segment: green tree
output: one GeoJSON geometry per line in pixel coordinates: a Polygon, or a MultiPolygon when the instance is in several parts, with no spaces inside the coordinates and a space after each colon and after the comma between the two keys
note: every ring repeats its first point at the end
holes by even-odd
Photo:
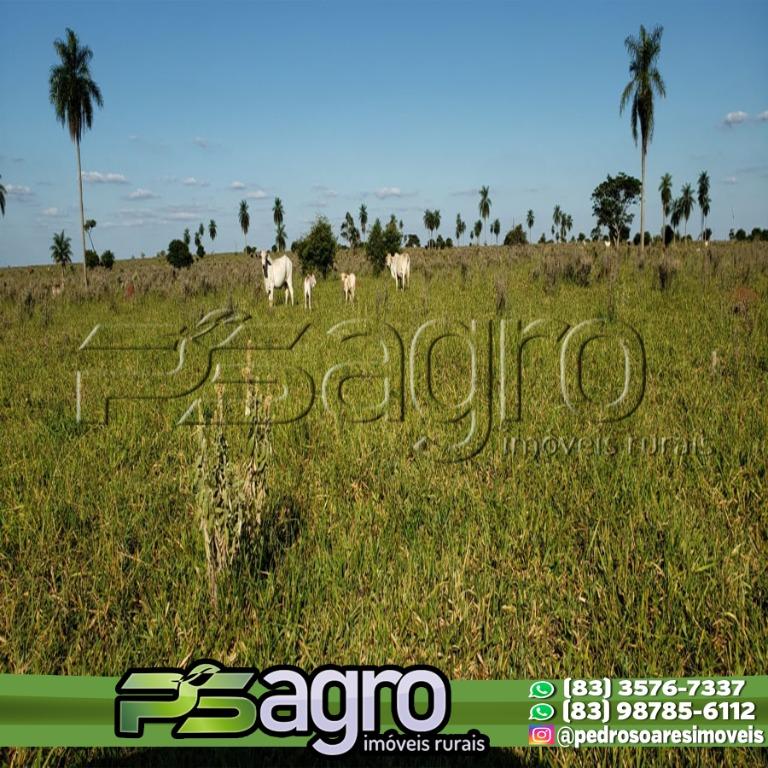
{"type": "MultiPolygon", "coordinates": [[[[625,87],[620,100],[620,115],[631,102],[631,126],[633,138],[637,146],[639,127],[641,155],[640,231],[645,233],[645,194],[646,160],[648,146],[652,138],[654,127],[654,99],[656,94],[663,98],[666,94],[665,85],[657,66],[661,48],[662,26],[656,26],[649,35],[641,24],[638,37],[628,36],[624,41],[630,60],[629,69],[631,78],[625,87]]],[[[644,250],[644,241],[641,239],[641,256],[644,250]]]]}
{"type": "Polygon", "coordinates": [[[193,262],[193,258],[188,245],[183,240],[175,239],[170,242],[166,255],[166,258],[170,265],[177,269],[190,267],[193,262]]]}
{"type": "Polygon", "coordinates": [[[620,172],[616,177],[607,176],[606,180],[596,187],[591,196],[593,203],[593,214],[596,218],[598,226],[606,226],[616,245],[620,242],[623,232],[630,226],[633,219],[633,214],[629,212],[629,208],[636,203],[641,193],[641,182],[637,179],[620,172]]]}
{"type": "Polygon", "coordinates": [[[479,244],[479,237],[482,232],[483,226],[482,221],[478,219],[475,223],[474,226],[473,232],[476,244],[480,245],[479,244]]]}
{"type": "Polygon", "coordinates": [[[679,237],[679,226],[682,216],[682,200],[679,198],[673,200],[671,204],[670,223],[672,228],[675,232],[676,237],[679,237]]]}
{"type": "Polygon", "coordinates": [[[110,250],[105,250],[102,254],[100,258],[101,267],[102,266],[108,270],[111,270],[114,264],[115,258],[113,252],[110,250]]]}
{"type": "Polygon", "coordinates": [[[365,238],[368,220],[368,215],[367,208],[365,204],[361,204],[359,211],[359,215],[360,229],[362,233],[362,239],[365,240],[365,238]]]}
{"type": "Polygon", "coordinates": [[[85,255],[86,266],[90,270],[97,268],[100,264],[98,253],[94,250],[91,249],[87,249],[85,255]]]}
{"type": "Polygon", "coordinates": [[[709,213],[711,200],[709,195],[710,187],[710,180],[706,171],[702,171],[698,179],[698,193],[697,198],[701,213],[701,236],[702,240],[706,240],[705,234],[706,226],[706,220],[709,213]]]}
{"type": "Polygon", "coordinates": [[[684,233],[687,237],[687,223],[693,210],[695,203],[694,195],[692,187],[690,183],[688,183],[683,186],[680,199],[680,212],[685,222],[684,233]]]}
{"type": "Polygon", "coordinates": [[[63,230],[59,233],[55,233],[53,237],[53,241],[50,249],[53,262],[61,267],[62,273],[62,285],[64,281],[65,267],[71,263],[72,253],[71,242],[70,238],[66,236],[63,230]]]}
{"type": "MultiPolygon", "coordinates": [[[[485,222],[489,217],[492,204],[489,194],[489,186],[482,186],[479,191],[480,199],[478,207],[482,222],[485,222]]],[[[487,245],[487,238],[484,244],[487,245]]]]}
{"type": "Polygon", "coordinates": [[[242,231],[244,235],[244,251],[247,252],[247,234],[249,229],[250,221],[249,211],[247,201],[244,199],[240,202],[238,214],[238,220],[242,231]]]}
{"type": "Polygon", "coordinates": [[[360,243],[360,234],[357,228],[353,217],[350,212],[347,212],[341,226],[340,230],[342,238],[346,240],[349,244],[350,248],[354,249],[360,243]]]}
{"type": "Polygon", "coordinates": [[[462,219],[460,214],[457,214],[456,221],[456,226],[455,231],[457,242],[458,243],[466,230],[466,223],[462,219]]]}
{"type": "Polygon", "coordinates": [[[189,228],[185,228],[183,235],[183,241],[186,246],[189,247],[191,241],[191,237],[189,228]]]}
{"type": "Polygon", "coordinates": [[[377,218],[374,222],[366,242],[366,256],[372,266],[374,273],[378,274],[385,267],[386,248],[383,229],[380,220],[377,218]]]}
{"type": "Polygon", "coordinates": [[[525,245],[527,242],[526,235],[521,224],[517,224],[513,229],[509,230],[504,239],[504,246],[525,245]]]}
{"type": "Polygon", "coordinates": [[[664,233],[666,229],[666,221],[671,212],[672,198],[672,185],[673,183],[671,174],[665,173],[662,177],[660,182],[659,189],[662,205],[662,217],[663,221],[662,226],[662,233],[664,233]]]}
{"type": "Polygon", "coordinates": [[[276,228],[276,239],[275,244],[278,251],[285,251],[287,238],[286,230],[284,225],[281,221],[276,228]]]}
{"type": "Polygon", "coordinates": [[[213,253],[213,246],[217,233],[217,226],[215,220],[211,219],[209,222],[208,229],[209,236],[211,240],[211,247],[213,253]]]}
{"type": "Polygon", "coordinates": [[[84,131],[92,127],[94,106],[103,107],[103,101],[100,89],[91,77],[90,64],[93,54],[89,47],[81,46],[77,36],[73,30],[66,28],[65,39],[55,39],[54,48],[59,58],[59,63],[51,68],[49,80],[49,98],[54,108],[57,120],[68,128],[70,136],[76,147],[80,208],[80,216],[83,256],[83,270],[84,286],[88,287],[87,268],[85,262],[85,223],[80,146],[84,131]]]}
{"type": "Polygon", "coordinates": [[[402,233],[393,214],[388,223],[384,229],[383,236],[384,245],[386,253],[394,254],[400,250],[402,243],[402,233]]]}
{"type": "Polygon", "coordinates": [[[496,245],[498,245],[498,238],[501,230],[501,226],[498,218],[494,220],[491,226],[491,233],[495,236],[496,240],[496,245]]]}
{"type": "Polygon", "coordinates": [[[561,208],[558,203],[554,208],[552,217],[553,223],[551,231],[553,235],[553,239],[558,240],[561,224],[562,216],[562,212],[561,208]]]}
{"type": "Polygon", "coordinates": [[[535,223],[535,218],[533,210],[529,209],[527,213],[526,219],[526,223],[529,231],[529,236],[528,240],[532,242],[532,229],[535,223]]]}
{"type": "Polygon", "coordinates": [[[0,211],[4,217],[5,214],[5,199],[6,191],[4,186],[0,182],[0,211]]]}
{"type": "Polygon", "coordinates": [[[302,271],[307,274],[313,271],[318,271],[325,277],[333,267],[338,244],[331,225],[327,218],[321,216],[316,219],[311,228],[309,234],[299,241],[293,244],[292,249],[296,254],[302,267],[302,271]]]}
{"type": "Polygon", "coordinates": [[[284,209],[283,204],[280,198],[276,197],[274,201],[273,210],[273,219],[276,229],[276,246],[278,250],[283,250],[285,246],[285,231],[283,227],[284,215],[284,209]],[[279,244],[281,230],[282,232],[282,240],[283,244],[282,249],[279,244]]]}

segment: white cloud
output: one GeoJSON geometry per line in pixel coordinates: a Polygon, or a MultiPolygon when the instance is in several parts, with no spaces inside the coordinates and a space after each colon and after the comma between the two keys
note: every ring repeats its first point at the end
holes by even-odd
{"type": "Polygon", "coordinates": [[[190,176],[182,180],[182,184],[186,186],[191,186],[204,187],[208,186],[208,182],[202,181],[190,176]]]}
{"type": "Polygon", "coordinates": [[[383,199],[393,197],[401,197],[403,193],[399,187],[381,187],[375,191],[376,198],[383,199]]]}
{"type": "Polygon", "coordinates": [[[738,182],[736,176],[730,176],[723,179],[723,183],[730,185],[734,185],[738,182]]]}
{"type": "Polygon", "coordinates": [[[135,200],[144,200],[157,198],[156,194],[149,190],[144,188],[138,188],[132,192],[128,195],[128,199],[135,200]]]}
{"type": "Polygon", "coordinates": [[[59,208],[55,207],[50,207],[43,210],[42,214],[47,217],[56,217],[61,216],[62,212],[59,208]]]}
{"type": "Polygon", "coordinates": [[[193,139],[193,143],[197,146],[203,149],[207,149],[210,145],[208,140],[206,138],[198,136],[193,139]]]}
{"type": "Polygon", "coordinates": [[[30,187],[22,185],[7,184],[6,187],[6,194],[9,198],[12,197],[19,199],[27,199],[33,196],[33,193],[30,187]]]}
{"type": "Polygon", "coordinates": [[[335,190],[325,185],[316,184],[311,187],[312,191],[317,193],[323,197],[331,199],[338,197],[338,192],[335,190]]]}
{"type": "Polygon", "coordinates": [[[104,173],[93,171],[89,172],[82,172],[83,181],[90,183],[119,184],[127,184],[128,182],[127,178],[122,174],[109,172],[110,173],[104,173]]]}
{"type": "Polygon", "coordinates": [[[230,188],[230,189],[235,190],[242,190],[246,188],[246,186],[243,182],[239,181],[236,180],[231,183],[230,188]]]}
{"type": "Polygon", "coordinates": [[[758,114],[756,119],[760,122],[768,122],[768,110],[766,110],[758,114]]]}
{"type": "Polygon", "coordinates": [[[725,117],[723,121],[725,125],[731,126],[740,124],[745,122],[748,118],[748,114],[743,111],[735,111],[733,112],[729,112],[725,117]]]}
{"type": "Polygon", "coordinates": [[[267,198],[267,194],[264,190],[258,189],[246,194],[246,198],[250,199],[259,200],[267,198]]]}

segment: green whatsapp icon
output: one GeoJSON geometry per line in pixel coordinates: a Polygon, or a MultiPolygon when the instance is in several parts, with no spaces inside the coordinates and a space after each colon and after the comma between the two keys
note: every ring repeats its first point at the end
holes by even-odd
{"type": "Polygon", "coordinates": [[[530,710],[529,720],[544,721],[552,719],[555,715],[555,709],[551,704],[545,703],[539,703],[533,705],[530,710]]]}
{"type": "Polygon", "coordinates": [[[555,694],[555,686],[547,680],[541,680],[532,683],[529,694],[529,698],[547,699],[555,694]]]}

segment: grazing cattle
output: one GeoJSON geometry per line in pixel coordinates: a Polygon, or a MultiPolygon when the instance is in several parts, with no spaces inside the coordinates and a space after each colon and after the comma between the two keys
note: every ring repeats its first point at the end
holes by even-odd
{"type": "Polygon", "coordinates": [[[292,276],[293,266],[291,260],[285,255],[274,260],[270,259],[266,251],[261,250],[261,258],[265,288],[268,298],[270,307],[273,305],[274,289],[286,288],[285,302],[287,305],[289,296],[290,296],[291,305],[295,304],[292,283],[292,276]]]}
{"type": "Polygon", "coordinates": [[[610,248],[611,244],[610,240],[604,240],[604,244],[605,248],[610,248]]]}
{"type": "Polygon", "coordinates": [[[304,286],[304,306],[310,310],[312,309],[312,303],[311,298],[312,290],[316,284],[316,279],[314,274],[311,274],[304,278],[303,288],[304,286]]]}
{"type": "Polygon", "coordinates": [[[345,301],[353,302],[355,297],[356,278],[354,273],[342,273],[341,278],[345,301]]]}
{"type": "Polygon", "coordinates": [[[404,291],[409,280],[410,274],[410,256],[406,253],[401,254],[396,252],[395,254],[386,254],[386,264],[396,282],[396,289],[401,286],[404,291]]]}
{"type": "Polygon", "coordinates": [[[53,285],[51,288],[51,293],[52,297],[57,297],[61,295],[63,291],[63,285],[53,285]]]}

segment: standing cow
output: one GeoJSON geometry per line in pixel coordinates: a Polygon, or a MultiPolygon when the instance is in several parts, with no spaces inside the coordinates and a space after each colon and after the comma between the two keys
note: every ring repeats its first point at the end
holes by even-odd
{"type": "Polygon", "coordinates": [[[405,289],[410,277],[410,259],[409,254],[405,253],[401,254],[396,252],[394,255],[390,254],[386,254],[386,264],[396,282],[396,288],[400,288],[405,289]]]}
{"type": "Polygon", "coordinates": [[[341,273],[341,279],[345,302],[354,302],[356,283],[356,278],[354,273],[341,273]]]}
{"type": "Polygon", "coordinates": [[[311,274],[304,278],[304,305],[305,309],[312,310],[312,291],[316,284],[316,279],[314,274],[311,274]]]}
{"type": "Polygon", "coordinates": [[[268,298],[270,307],[273,305],[274,289],[286,288],[285,301],[287,305],[289,296],[291,305],[295,304],[292,283],[293,264],[287,255],[271,260],[266,251],[261,250],[261,258],[265,288],[268,298]]]}

